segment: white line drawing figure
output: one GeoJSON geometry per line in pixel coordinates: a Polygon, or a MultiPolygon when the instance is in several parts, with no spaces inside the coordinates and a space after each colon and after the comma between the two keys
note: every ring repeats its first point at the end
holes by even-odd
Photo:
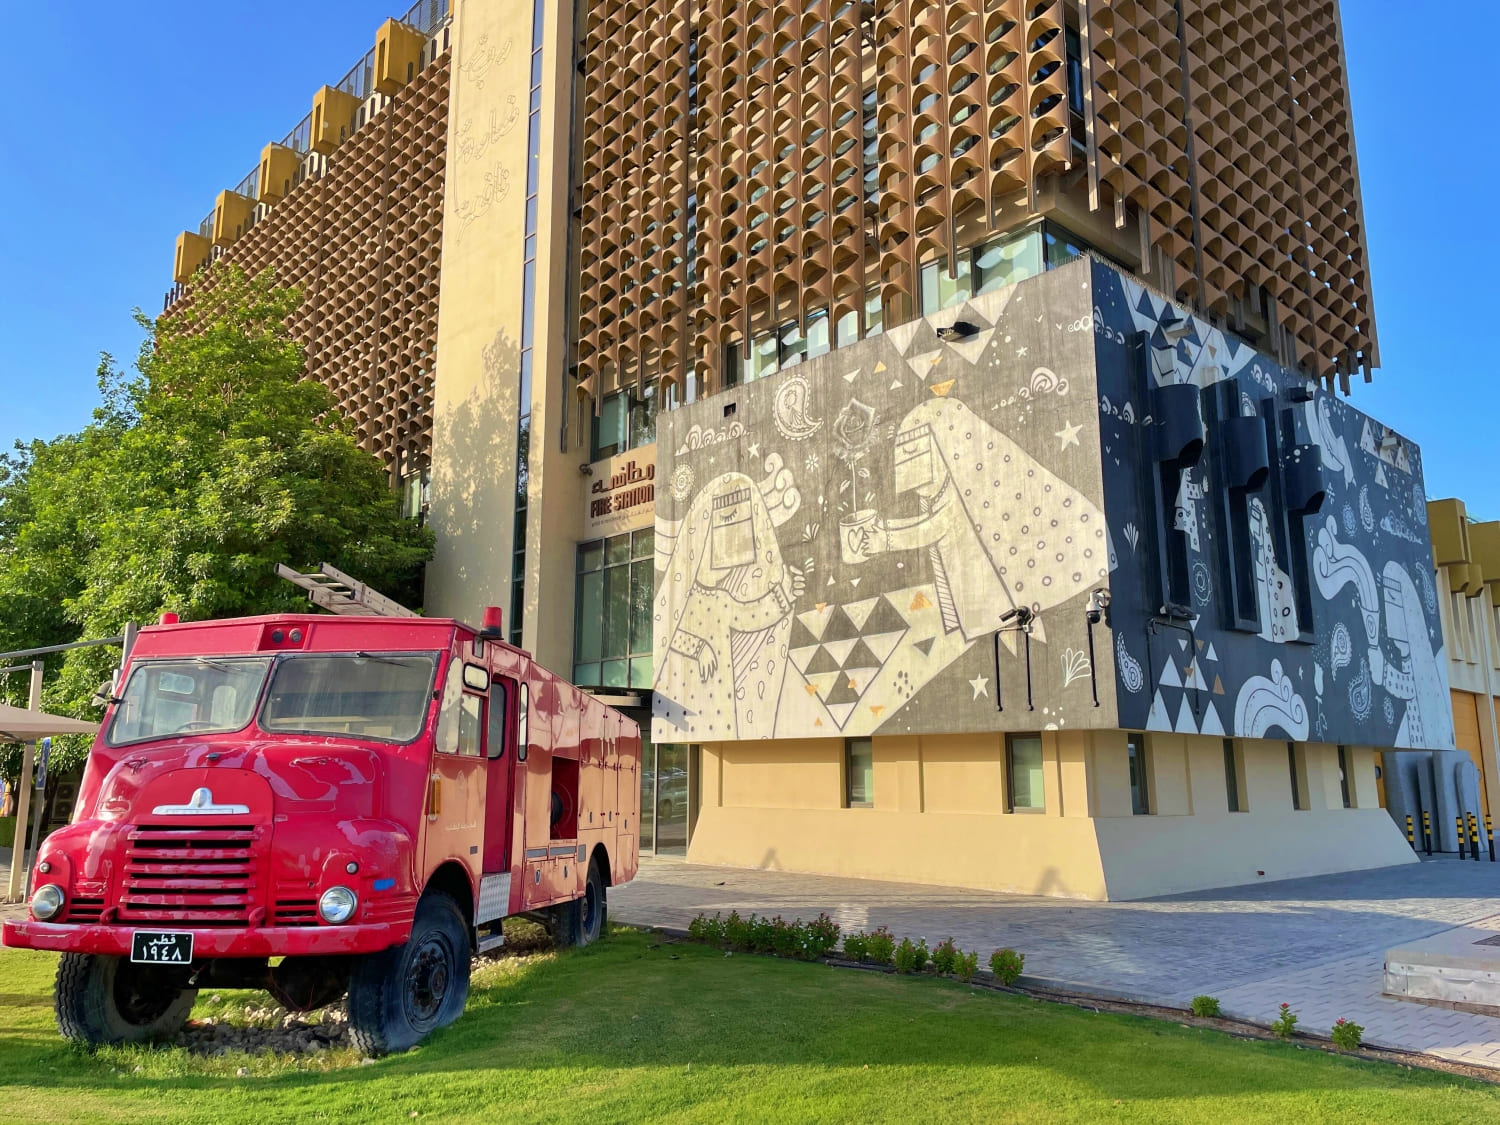
{"type": "Polygon", "coordinates": [[[1286,675],[1279,660],[1272,660],[1269,677],[1249,676],[1241,687],[1236,703],[1234,730],[1238,736],[1246,738],[1263,738],[1275,728],[1282,730],[1286,736],[1295,740],[1306,740],[1310,729],[1308,714],[1304,700],[1295,690],[1291,678],[1286,675]]]}
{"type": "Polygon", "coordinates": [[[994,632],[1000,614],[1019,604],[1037,611],[1062,603],[1108,576],[1108,551],[1103,514],[1097,506],[958,400],[947,398],[926,402],[909,412],[897,431],[893,491],[916,493],[922,513],[914,518],[884,519],[873,511],[861,512],[857,521],[840,525],[841,555],[846,563],[857,563],[878,554],[925,548],[930,559],[945,633],[960,631],[968,643],[994,632]]]}
{"type": "Polygon", "coordinates": [[[1392,560],[1385,565],[1381,578],[1385,617],[1385,638],[1396,648],[1397,660],[1389,660],[1379,643],[1371,645],[1369,653],[1372,678],[1391,696],[1406,703],[1395,745],[1425,748],[1453,748],[1454,742],[1451,707],[1441,648],[1434,654],[1430,642],[1420,597],[1406,569],[1392,560]]]}
{"type": "Polygon", "coordinates": [[[655,601],[655,689],[664,699],[664,717],[692,728],[695,737],[739,739],[772,737],[787,662],[786,651],[794,604],[806,587],[802,573],[782,561],[771,512],[758,486],[745,474],[731,471],[712,480],[695,497],[677,535],[655,601]]]}

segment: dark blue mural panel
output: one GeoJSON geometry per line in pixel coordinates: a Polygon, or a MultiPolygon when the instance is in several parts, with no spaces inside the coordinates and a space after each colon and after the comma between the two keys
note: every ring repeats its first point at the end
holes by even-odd
{"type": "Polygon", "coordinates": [[[1453,731],[1419,451],[1415,445],[1335,396],[1100,263],[1094,264],[1094,318],[1106,516],[1120,563],[1110,583],[1120,721],[1127,728],[1408,748],[1452,748],[1453,731]]]}

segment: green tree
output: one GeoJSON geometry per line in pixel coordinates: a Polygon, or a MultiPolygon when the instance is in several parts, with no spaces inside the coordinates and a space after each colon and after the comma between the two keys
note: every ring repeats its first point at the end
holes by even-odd
{"type": "MultiPolygon", "coordinates": [[[[232,269],[215,272],[187,306],[154,320],[136,313],[146,335],[132,376],[104,355],[99,371],[101,401],[92,423],[79,433],[21,446],[0,460],[0,651],[117,635],[127,622],[150,622],[166,609],[193,620],[306,608],[302,593],[274,575],[277,562],[305,569],[327,561],[407,603],[416,601],[421,570],[432,549],[431,533],[403,517],[381,461],[358,446],[326,386],[303,377],[304,353],[286,325],[300,298],[297,292],[232,269]]],[[[46,706],[71,714],[91,717],[90,696],[118,662],[118,649],[79,649],[49,663],[46,706]]],[[[24,701],[25,675],[0,678],[4,698],[24,701]]],[[[0,754],[0,772],[14,778],[16,753],[0,754]]],[[[85,751],[70,744],[62,763],[85,751]]]]}

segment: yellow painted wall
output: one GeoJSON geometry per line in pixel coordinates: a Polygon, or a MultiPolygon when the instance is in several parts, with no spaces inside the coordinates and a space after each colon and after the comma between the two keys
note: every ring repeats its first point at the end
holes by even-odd
{"type": "Polygon", "coordinates": [[[1148,745],[1156,814],[1137,816],[1131,812],[1124,732],[1045,732],[1043,741],[1046,812],[1005,813],[1004,740],[998,735],[875,738],[874,808],[844,809],[843,740],[762,741],[702,747],[702,806],[688,856],[693,862],[776,870],[789,870],[1095,899],[1122,899],[1416,861],[1387,814],[1375,805],[1374,752],[1364,748],[1349,751],[1355,809],[1343,809],[1338,783],[1336,747],[1315,744],[1304,749],[1312,808],[1293,811],[1285,742],[1241,741],[1249,813],[1231,813],[1227,806],[1222,739],[1193,736],[1153,735],[1148,745]]]}
{"type": "Polygon", "coordinates": [[[527,131],[532,3],[528,0],[459,0],[454,9],[448,143],[434,407],[430,520],[436,536],[435,555],[427,569],[426,611],[477,620],[486,604],[502,605],[508,614],[513,528],[527,160],[527,131]]]}

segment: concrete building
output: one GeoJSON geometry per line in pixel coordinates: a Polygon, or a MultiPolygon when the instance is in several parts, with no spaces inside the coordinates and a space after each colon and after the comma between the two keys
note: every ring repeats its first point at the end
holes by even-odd
{"type": "Polygon", "coordinates": [[[1335,0],[1197,1],[603,0],[574,7],[513,0],[428,1],[386,25],[351,76],[316,93],[310,114],[179,248],[173,302],[193,298],[199,264],[221,258],[301,284],[312,374],[326,380],[438,537],[426,609],[475,617],[484,603],[505,603],[515,640],[640,718],[654,739],[643,778],[645,850],[719,862],[1112,898],[1408,861],[1413,853],[1379,802],[1378,754],[1454,745],[1419,450],[1336,394],[1378,364],[1353,134],[1335,0]]]}

